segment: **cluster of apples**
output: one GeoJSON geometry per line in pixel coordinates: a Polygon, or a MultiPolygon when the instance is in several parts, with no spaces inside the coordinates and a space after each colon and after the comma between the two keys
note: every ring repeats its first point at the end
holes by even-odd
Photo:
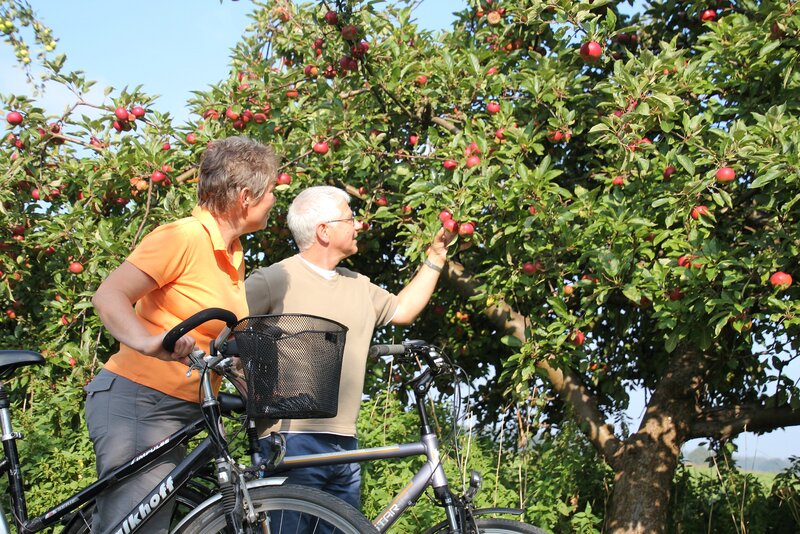
{"type": "Polygon", "coordinates": [[[118,106],[114,111],[115,119],[113,123],[113,127],[117,132],[128,131],[131,129],[133,123],[138,119],[143,119],[147,111],[141,106],[134,106],[129,110],[123,106],[118,106]]]}
{"type": "Polygon", "coordinates": [[[475,225],[471,222],[464,222],[460,223],[454,219],[452,213],[446,209],[439,213],[438,217],[444,229],[451,233],[456,234],[462,237],[467,238],[471,237],[474,233],[475,229],[475,225]]]}

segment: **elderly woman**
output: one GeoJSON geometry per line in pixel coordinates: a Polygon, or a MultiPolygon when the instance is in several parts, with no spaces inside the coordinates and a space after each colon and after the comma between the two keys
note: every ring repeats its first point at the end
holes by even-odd
{"type": "MultiPolygon", "coordinates": [[[[120,343],[120,348],[87,387],[86,421],[96,454],[98,475],[102,476],[198,417],[199,377],[196,372],[187,378],[186,358],[196,345],[205,351],[224,325],[219,321],[207,323],[179,339],[172,353],[162,348],[162,341],[166,332],[182,320],[205,308],[218,307],[230,310],[239,318],[248,314],[244,280],[243,250],[239,238],[246,233],[264,229],[274,198],[273,191],[279,163],[272,149],[247,138],[233,137],[214,142],[205,152],[200,166],[197,205],[190,216],[159,227],[146,236],[130,255],[98,288],[92,301],[104,325],[120,343]]],[[[172,452],[146,472],[130,479],[99,496],[93,520],[93,532],[103,532],[121,519],[185,456],[185,448],[172,452]]],[[[166,509],[151,519],[149,532],[167,532],[172,509],[166,509]]]]}

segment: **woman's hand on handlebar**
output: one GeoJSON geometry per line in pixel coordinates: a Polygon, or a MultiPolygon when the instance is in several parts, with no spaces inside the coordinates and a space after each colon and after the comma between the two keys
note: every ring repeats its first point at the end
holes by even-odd
{"type": "Polygon", "coordinates": [[[145,354],[166,361],[177,361],[189,365],[190,362],[188,357],[194,349],[196,345],[195,339],[189,335],[184,335],[178,339],[172,352],[164,348],[163,343],[164,338],[168,332],[153,336],[147,340],[145,354]]]}

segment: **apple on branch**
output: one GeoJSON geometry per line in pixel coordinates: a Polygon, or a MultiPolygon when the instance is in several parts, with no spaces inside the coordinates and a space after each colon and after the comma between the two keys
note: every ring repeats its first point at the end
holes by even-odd
{"type": "Polygon", "coordinates": [[[728,167],[722,167],[718,169],[715,175],[717,181],[725,183],[730,182],[734,180],[736,176],[735,172],[732,168],[728,167]]]}
{"type": "Polygon", "coordinates": [[[771,275],[769,280],[771,285],[775,288],[779,290],[784,290],[788,288],[792,284],[793,280],[791,275],[787,273],[781,271],[777,271],[771,275]]]}
{"type": "Polygon", "coordinates": [[[579,53],[580,57],[584,60],[584,62],[592,64],[598,62],[602,54],[602,46],[597,42],[592,40],[583,43],[580,48],[579,53]]]}
{"type": "Polygon", "coordinates": [[[19,125],[23,122],[24,118],[20,112],[16,111],[12,111],[8,113],[6,118],[8,123],[13,126],[19,125]]]}

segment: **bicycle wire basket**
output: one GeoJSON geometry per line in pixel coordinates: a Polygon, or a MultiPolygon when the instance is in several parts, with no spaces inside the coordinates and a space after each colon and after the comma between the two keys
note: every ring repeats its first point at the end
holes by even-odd
{"type": "Polygon", "coordinates": [[[301,314],[254,315],[243,319],[232,329],[232,335],[238,349],[247,384],[247,416],[280,419],[329,418],[337,415],[340,378],[347,327],[337,322],[317,316],[301,314]]]}

